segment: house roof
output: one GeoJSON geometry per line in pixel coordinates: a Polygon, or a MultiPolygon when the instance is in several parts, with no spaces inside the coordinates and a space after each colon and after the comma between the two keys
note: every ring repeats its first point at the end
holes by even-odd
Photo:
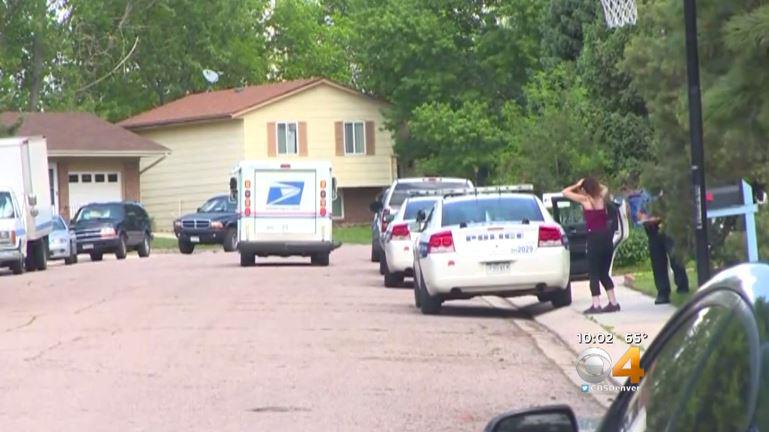
{"type": "Polygon", "coordinates": [[[124,127],[134,129],[184,123],[235,118],[244,113],[301,91],[309,89],[321,84],[326,84],[348,92],[363,96],[360,92],[324,78],[312,78],[231,89],[192,94],[124,120],[117,124],[124,127]]]}
{"type": "Polygon", "coordinates": [[[49,156],[145,156],[169,153],[169,149],[112,123],[106,121],[93,114],[84,112],[35,112],[29,113],[5,112],[0,114],[0,123],[7,126],[15,124],[21,116],[23,121],[16,134],[22,136],[42,135],[46,137],[49,156]]]}

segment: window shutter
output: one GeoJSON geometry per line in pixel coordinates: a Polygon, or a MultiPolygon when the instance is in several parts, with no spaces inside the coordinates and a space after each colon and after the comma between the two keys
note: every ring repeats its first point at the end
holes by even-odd
{"type": "Polygon", "coordinates": [[[375,135],[375,129],[373,121],[366,121],[365,124],[366,155],[374,155],[376,150],[375,135]]]}
{"type": "Polygon", "coordinates": [[[307,128],[307,122],[299,122],[298,127],[298,156],[308,156],[308,151],[307,128]]]}
{"type": "Polygon", "coordinates": [[[268,157],[274,157],[277,155],[276,134],[276,122],[267,122],[267,153],[268,157]]]}
{"type": "Polygon", "coordinates": [[[344,145],[344,140],[343,133],[344,135],[343,126],[343,122],[335,122],[335,132],[336,154],[338,156],[344,156],[345,152],[344,145]]]}

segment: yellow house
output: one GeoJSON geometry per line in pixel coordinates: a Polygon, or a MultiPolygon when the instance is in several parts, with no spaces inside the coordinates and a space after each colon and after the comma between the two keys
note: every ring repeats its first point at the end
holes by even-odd
{"type": "Polygon", "coordinates": [[[227,193],[229,174],[237,162],[244,159],[311,160],[331,160],[339,192],[333,204],[335,219],[346,222],[364,222],[370,220],[369,204],[383,187],[389,186],[397,175],[392,136],[384,128],[383,110],[387,103],[326,79],[318,78],[193,94],[122,121],[120,125],[169,149],[171,153],[160,161],[149,161],[142,166],[141,191],[142,202],[156,221],[158,230],[171,230],[173,219],[194,210],[210,197],[227,193]],[[155,163],[150,170],[144,169],[155,163]]]}

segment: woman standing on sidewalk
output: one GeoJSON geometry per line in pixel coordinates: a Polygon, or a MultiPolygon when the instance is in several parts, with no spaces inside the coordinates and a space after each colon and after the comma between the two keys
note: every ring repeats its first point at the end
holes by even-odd
{"type": "Polygon", "coordinates": [[[613,243],[606,203],[608,189],[592,177],[587,177],[562,190],[564,196],[582,205],[587,232],[587,255],[590,279],[589,283],[592,296],[592,306],[583,312],[586,314],[615,312],[620,310],[614,291],[614,283],[609,273],[613,256],[613,243]],[[609,304],[602,308],[600,304],[600,284],[603,285],[609,299],[609,304]]]}

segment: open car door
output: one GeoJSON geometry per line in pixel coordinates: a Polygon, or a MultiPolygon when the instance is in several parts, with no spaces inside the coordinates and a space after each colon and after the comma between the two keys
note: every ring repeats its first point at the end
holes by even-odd
{"type": "MultiPolygon", "coordinates": [[[[561,193],[548,193],[543,195],[543,201],[546,207],[550,210],[553,217],[564,229],[568,238],[571,262],[571,280],[587,279],[589,271],[587,257],[587,231],[581,205],[564,197],[561,193]]],[[[616,207],[615,218],[612,224],[615,229],[613,240],[615,255],[619,245],[627,239],[629,235],[628,207],[626,200],[612,200],[616,207]]]]}

